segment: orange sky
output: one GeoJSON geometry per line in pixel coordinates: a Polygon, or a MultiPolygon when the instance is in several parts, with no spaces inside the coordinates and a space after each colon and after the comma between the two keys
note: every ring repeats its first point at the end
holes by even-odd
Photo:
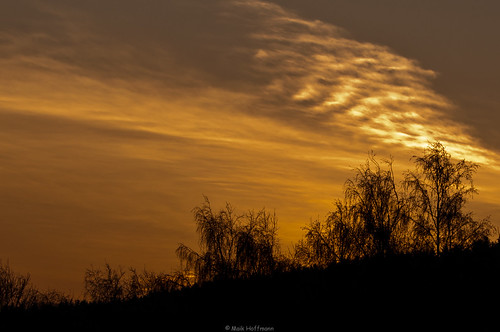
{"type": "Polygon", "coordinates": [[[499,8],[495,2],[457,1],[453,8],[447,0],[426,5],[410,1],[387,1],[379,7],[368,1],[275,1],[235,0],[217,1],[187,0],[142,2],[138,0],[81,2],[18,0],[0,3],[0,207],[0,258],[21,273],[30,272],[36,285],[81,293],[84,268],[105,263],[169,272],[179,267],[174,252],[179,242],[197,245],[191,210],[207,195],[217,207],[229,201],[241,212],[264,207],[277,210],[282,244],[285,248],[302,236],[301,228],[312,218],[323,217],[340,194],[344,182],[372,149],[380,157],[394,156],[398,174],[411,167],[410,156],[421,153],[428,141],[441,140],[453,155],[482,164],[475,181],[480,193],[470,205],[480,218],[490,215],[499,226],[500,201],[495,194],[500,182],[497,108],[500,98],[493,92],[498,85],[498,40],[491,37],[499,8]]]}

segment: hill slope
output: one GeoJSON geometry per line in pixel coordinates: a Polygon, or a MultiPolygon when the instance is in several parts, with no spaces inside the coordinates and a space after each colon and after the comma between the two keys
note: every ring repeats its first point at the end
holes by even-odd
{"type": "Polygon", "coordinates": [[[97,304],[82,302],[74,305],[40,308],[35,310],[3,312],[0,316],[0,326],[21,329],[42,330],[123,331],[163,330],[184,331],[311,331],[323,328],[334,331],[371,330],[375,328],[403,331],[494,330],[497,325],[500,271],[500,249],[496,246],[465,252],[458,252],[438,258],[431,256],[401,256],[384,259],[372,259],[335,265],[325,269],[305,269],[242,280],[229,280],[206,283],[200,286],[169,293],[157,293],[144,298],[119,303],[97,304]]]}

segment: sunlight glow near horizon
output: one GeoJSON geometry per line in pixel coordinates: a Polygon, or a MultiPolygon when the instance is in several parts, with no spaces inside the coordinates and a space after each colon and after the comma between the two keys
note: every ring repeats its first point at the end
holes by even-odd
{"type": "MultiPolygon", "coordinates": [[[[411,167],[410,157],[435,140],[442,141],[452,155],[483,164],[486,178],[496,180],[498,155],[477,143],[466,125],[453,121],[453,103],[433,90],[431,83],[437,73],[380,45],[348,39],[341,29],[327,23],[303,19],[278,6],[261,1],[221,1],[208,13],[202,1],[194,1],[191,9],[204,18],[169,18],[185,29],[175,32],[162,17],[142,26],[138,37],[127,32],[134,13],[118,12],[129,20],[116,20],[89,4],[65,5],[30,3],[45,24],[1,33],[0,51],[8,55],[0,59],[4,73],[0,78],[0,150],[2,154],[0,178],[4,186],[4,220],[8,232],[3,233],[3,252],[28,267],[34,250],[42,261],[72,262],[71,288],[91,258],[97,264],[106,259],[140,266],[146,255],[150,266],[168,268],[176,265],[175,244],[195,239],[191,210],[205,194],[219,205],[228,200],[240,210],[267,208],[277,210],[284,246],[301,237],[301,228],[310,218],[323,217],[341,192],[343,183],[365,159],[371,149],[383,158],[392,154],[402,169],[411,167]],[[204,31],[207,39],[199,39],[198,31],[204,31]],[[15,243],[6,237],[23,239],[15,243]]],[[[500,205],[493,192],[499,180],[479,184],[485,188],[484,200],[491,205],[500,205]]],[[[181,0],[157,11],[184,10],[181,0]]],[[[51,285],[50,276],[44,282],[51,285]]]]}

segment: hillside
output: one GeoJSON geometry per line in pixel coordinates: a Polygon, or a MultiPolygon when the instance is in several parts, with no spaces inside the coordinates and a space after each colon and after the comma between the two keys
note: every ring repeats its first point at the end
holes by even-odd
{"type": "Polygon", "coordinates": [[[433,256],[398,256],[382,259],[369,259],[333,265],[325,269],[304,269],[245,279],[208,282],[200,286],[167,293],[155,293],[141,299],[103,304],[80,302],[75,304],[41,308],[28,311],[11,311],[1,313],[1,328],[8,328],[39,330],[44,329],[74,331],[143,331],[147,330],[184,331],[311,331],[322,327],[334,331],[370,330],[375,329],[406,331],[492,330],[499,326],[497,320],[500,272],[500,247],[496,245],[480,247],[470,251],[460,251],[437,258],[433,256]]]}

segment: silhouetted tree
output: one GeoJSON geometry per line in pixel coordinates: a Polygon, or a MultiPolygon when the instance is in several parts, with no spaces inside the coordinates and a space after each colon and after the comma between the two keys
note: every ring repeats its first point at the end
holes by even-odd
{"type": "Polygon", "coordinates": [[[409,225],[408,207],[406,200],[396,184],[391,160],[385,162],[387,168],[383,169],[375,159],[373,154],[370,154],[366,164],[356,169],[355,177],[347,180],[345,186],[345,200],[335,202],[335,208],[324,222],[315,221],[305,228],[306,232],[305,238],[299,242],[295,249],[295,258],[304,265],[314,265],[325,266],[331,263],[373,255],[382,256],[406,251],[409,225]]]}
{"type": "Polygon", "coordinates": [[[0,260],[0,312],[5,308],[29,308],[37,303],[37,297],[38,293],[31,283],[29,274],[25,275],[18,274],[13,271],[8,263],[4,264],[0,260]]]}
{"type": "Polygon", "coordinates": [[[368,249],[368,254],[373,254],[379,256],[385,256],[389,254],[397,253],[405,250],[406,237],[409,221],[406,200],[396,186],[392,159],[383,162],[388,166],[384,170],[371,153],[366,164],[357,169],[355,177],[346,181],[345,195],[346,199],[353,208],[356,215],[360,220],[363,226],[365,238],[366,243],[359,248],[364,250],[368,249]]]}
{"type": "Polygon", "coordinates": [[[197,231],[200,235],[200,243],[201,252],[199,253],[184,245],[180,244],[176,252],[182,263],[185,263],[186,269],[194,271],[199,282],[209,280],[216,278],[229,278],[235,276],[236,268],[236,237],[237,233],[236,226],[239,217],[234,216],[233,209],[230,204],[226,204],[226,209],[214,214],[209,201],[205,196],[205,203],[200,207],[193,208],[194,215],[197,226],[197,231]]]}
{"type": "Polygon", "coordinates": [[[464,207],[468,199],[478,192],[473,185],[473,174],[477,171],[478,165],[464,160],[454,161],[441,143],[435,142],[426,147],[423,157],[415,157],[416,171],[406,173],[405,184],[409,194],[409,201],[411,205],[415,246],[423,250],[432,250],[439,256],[442,252],[457,248],[468,248],[476,241],[486,238],[490,235],[492,227],[488,220],[477,221],[473,219],[472,213],[465,213],[464,207]]]}
{"type": "Polygon", "coordinates": [[[299,264],[307,266],[318,266],[325,267],[332,263],[358,258],[364,256],[365,252],[365,232],[356,213],[354,207],[345,202],[338,200],[335,204],[335,209],[328,216],[324,222],[318,220],[312,221],[309,225],[304,228],[306,231],[305,238],[299,241],[294,250],[295,259],[299,264]]]}
{"type": "Polygon", "coordinates": [[[395,180],[392,159],[384,162],[385,168],[371,154],[366,163],[357,169],[354,177],[346,181],[344,194],[345,200],[336,202],[334,211],[330,213],[325,221],[314,221],[305,227],[306,235],[295,247],[295,260],[306,266],[316,265],[325,266],[332,263],[350,259],[375,255],[384,257],[388,255],[416,251],[434,252],[438,255],[455,248],[468,249],[478,242],[487,241],[494,228],[488,219],[476,221],[471,212],[464,212],[466,200],[477,192],[472,183],[472,177],[479,165],[463,160],[454,162],[441,143],[437,142],[429,145],[422,157],[415,157],[416,170],[406,172],[402,186],[398,186],[395,180]]]}
{"type": "Polygon", "coordinates": [[[200,235],[200,253],[180,243],[176,252],[186,270],[194,272],[198,283],[210,280],[233,278],[241,276],[246,276],[257,273],[269,273],[273,270],[276,263],[275,258],[279,250],[277,238],[277,227],[276,216],[268,213],[264,209],[256,213],[251,211],[244,215],[235,215],[231,205],[226,203],[226,208],[216,212],[212,210],[209,200],[205,196],[205,203],[200,207],[193,209],[195,219],[197,226],[197,231],[200,235]]]}
{"type": "Polygon", "coordinates": [[[270,214],[263,209],[257,212],[249,211],[245,217],[247,223],[238,227],[236,242],[236,256],[237,268],[240,273],[244,275],[261,274],[269,274],[275,269],[276,261],[275,257],[278,250],[277,229],[277,219],[275,214],[270,214]]]}

